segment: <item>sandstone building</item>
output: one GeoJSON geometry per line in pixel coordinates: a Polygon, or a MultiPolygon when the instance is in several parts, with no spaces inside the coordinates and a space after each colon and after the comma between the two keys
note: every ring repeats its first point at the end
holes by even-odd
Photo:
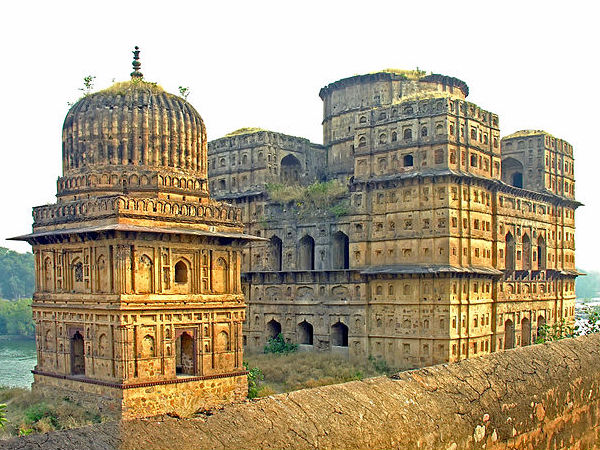
{"type": "Polygon", "coordinates": [[[575,199],[573,149],[568,143],[543,131],[520,131],[501,139],[498,116],[466,100],[469,93],[467,84],[455,78],[416,71],[386,70],[336,81],[319,91],[324,104],[323,145],[257,128],[245,128],[208,143],[210,188],[215,197],[240,207],[246,232],[269,240],[253,243],[243,254],[244,287],[248,309],[242,338],[249,349],[259,350],[277,333],[307,349],[325,350],[357,358],[378,357],[394,367],[409,368],[457,360],[532,343],[543,324],[573,323],[575,298],[574,213],[579,204],[575,199]]]}
{"type": "Polygon", "coordinates": [[[242,325],[247,312],[241,287],[241,245],[251,237],[243,234],[240,209],[211,200],[208,189],[206,128],[199,114],[187,101],[143,80],[136,48],[132,80],[80,98],[69,111],[63,125],[63,174],[57,181],[57,203],[33,208],[33,233],[17,238],[31,243],[35,257],[36,288],[33,301],[38,361],[34,372],[33,390],[52,391],[106,404],[112,411],[127,418],[165,413],[190,414],[200,409],[246,397],[247,379],[243,364],[242,325]]]}

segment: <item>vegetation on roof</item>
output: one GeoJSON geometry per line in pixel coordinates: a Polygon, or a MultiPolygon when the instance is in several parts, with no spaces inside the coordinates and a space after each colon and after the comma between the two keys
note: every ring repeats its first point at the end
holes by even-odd
{"type": "Polygon", "coordinates": [[[142,79],[135,78],[129,81],[117,82],[105,89],[99,91],[96,93],[105,93],[119,95],[124,95],[135,92],[133,91],[145,90],[150,93],[155,94],[166,92],[163,87],[154,82],[149,82],[142,79]]]}
{"type": "Polygon", "coordinates": [[[418,69],[413,70],[397,69],[392,68],[389,68],[378,71],[371,73],[389,73],[393,74],[398,75],[403,78],[409,80],[418,80],[425,76],[426,76],[426,72],[418,69]]]}
{"type": "Polygon", "coordinates": [[[272,202],[281,204],[289,208],[299,216],[340,216],[348,214],[349,210],[349,205],[348,201],[349,191],[347,185],[337,180],[331,180],[323,182],[316,182],[307,186],[275,184],[268,183],[266,187],[269,198],[272,202]]]}
{"type": "Polygon", "coordinates": [[[537,135],[541,135],[541,134],[550,136],[550,134],[543,130],[520,130],[504,137],[503,139],[522,137],[525,137],[537,135]]]}
{"type": "Polygon", "coordinates": [[[229,137],[248,134],[251,134],[264,131],[269,131],[264,129],[256,127],[244,127],[226,134],[224,137],[229,137]]]}

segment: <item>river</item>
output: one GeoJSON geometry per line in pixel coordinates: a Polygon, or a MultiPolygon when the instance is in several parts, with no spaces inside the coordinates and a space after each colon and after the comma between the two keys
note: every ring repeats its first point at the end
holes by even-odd
{"type": "Polygon", "coordinates": [[[0,386],[8,386],[29,388],[33,380],[33,376],[31,372],[36,363],[36,348],[34,340],[18,337],[0,336],[0,386]]]}

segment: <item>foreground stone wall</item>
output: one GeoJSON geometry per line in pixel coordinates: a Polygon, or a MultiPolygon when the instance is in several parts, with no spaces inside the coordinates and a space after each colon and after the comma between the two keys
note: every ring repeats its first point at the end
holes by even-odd
{"type": "Polygon", "coordinates": [[[402,373],[392,378],[382,377],[284,394],[246,403],[230,405],[212,414],[184,420],[166,417],[107,424],[45,435],[24,437],[3,443],[5,449],[41,448],[142,449],[338,449],[535,449],[599,449],[600,391],[600,334],[585,337],[506,351],[479,358],[402,373]]]}

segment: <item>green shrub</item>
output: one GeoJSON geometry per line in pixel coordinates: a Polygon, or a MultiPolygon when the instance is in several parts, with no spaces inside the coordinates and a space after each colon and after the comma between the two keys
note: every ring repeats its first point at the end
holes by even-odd
{"type": "Polygon", "coordinates": [[[260,388],[259,387],[260,382],[265,378],[260,368],[254,367],[250,369],[248,362],[243,362],[243,366],[248,372],[247,376],[248,380],[248,398],[252,399],[258,397],[260,388]]]}
{"type": "Polygon", "coordinates": [[[286,342],[282,334],[280,333],[274,338],[269,338],[268,343],[264,348],[264,353],[285,354],[296,352],[298,348],[298,344],[286,342]]]}
{"type": "Polygon", "coordinates": [[[53,410],[50,406],[45,403],[38,403],[32,405],[25,410],[23,414],[25,419],[28,424],[32,425],[40,421],[45,418],[55,427],[58,425],[58,420],[53,410]]]}
{"type": "Polygon", "coordinates": [[[3,428],[5,423],[7,422],[6,415],[6,404],[0,404],[0,428],[3,428]]]}

